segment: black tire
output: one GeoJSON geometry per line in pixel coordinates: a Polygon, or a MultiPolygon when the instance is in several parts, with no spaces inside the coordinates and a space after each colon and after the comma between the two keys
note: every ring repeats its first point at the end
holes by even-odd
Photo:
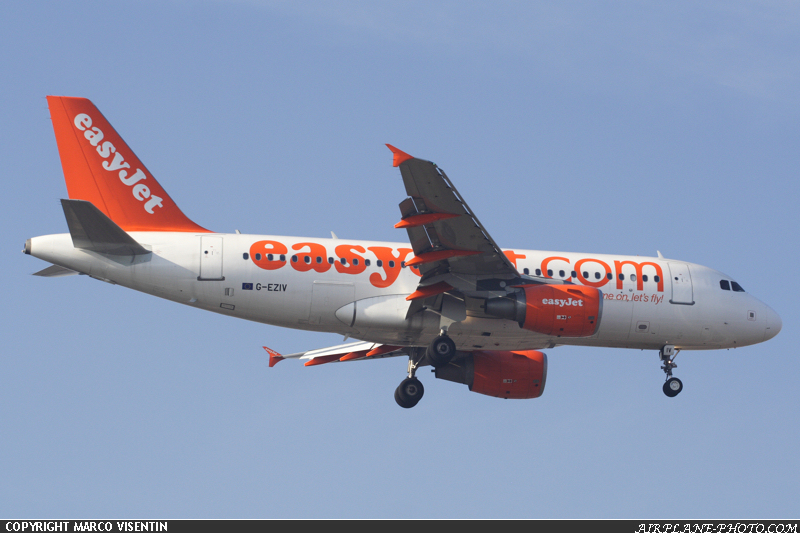
{"type": "Polygon", "coordinates": [[[410,408],[415,406],[420,401],[424,394],[424,388],[421,382],[415,377],[413,378],[406,378],[397,388],[395,392],[395,400],[402,408],[410,408]]]}
{"type": "Polygon", "coordinates": [[[409,404],[400,394],[400,388],[398,385],[398,387],[395,391],[394,396],[397,403],[400,407],[408,409],[409,408],[413,407],[413,405],[409,404]]]}
{"type": "Polygon", "coordinates": [[[682,391],[683,387],[682,382],[677,378],[673,377],[666,381],[663,386],[662,389],[665,395],[669,397],[675,397],[682,391]]]}
{"type": "Polygon", "coordinates": [[[436,369],[447,365],[452,360],[456,353],[456,349],[454,341],[449,336],[438,336],[431,343],[426,352],[429,360],[436,369]]]}

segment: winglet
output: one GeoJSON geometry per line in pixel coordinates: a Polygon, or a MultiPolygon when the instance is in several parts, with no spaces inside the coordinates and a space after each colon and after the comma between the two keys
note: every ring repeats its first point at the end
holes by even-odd
{"type": "Polygon", "coordinates": [[[414,157],[404,152],[389,144],[385,145],[392,151],[394,155],[393,160],[393,166],[397,167],[404,162],[414,157]]]}
{"type": "Polygon", "coordinates": [[[274,366],[280,361],[284,359],[282,355],[266,346],[262,346],[267,352],[270,356],[269,363],[270,368],[274,366]]]}

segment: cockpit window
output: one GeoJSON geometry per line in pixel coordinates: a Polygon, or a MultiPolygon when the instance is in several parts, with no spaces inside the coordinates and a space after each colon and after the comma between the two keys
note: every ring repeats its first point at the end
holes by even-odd
{"type": "Polygon", "coordinates": [[[721,280],[720,282],[720,286],[722,290],[730,290],[730,285],[728,280],[721,280]]]}
{"type": "Polygon", "coordinates": [[[737,282],[733,281],[731,281],[731,285],[734,292],[745,292],[745,291],[737,282]]]}

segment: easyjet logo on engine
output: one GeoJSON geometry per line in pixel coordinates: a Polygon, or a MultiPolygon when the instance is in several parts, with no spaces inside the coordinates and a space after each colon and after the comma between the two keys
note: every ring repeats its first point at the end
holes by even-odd
{"type": "Polygon", "coordinates": [[[77,129],[84,132],[84,136],[104,160],[101,165],[106,171],[113,172],[118,171],[118,176],[121,182],[127,186],[132,187],[131,191],[134,198],[140,202],[144,202],[144,210],[151,215],[156,207],[162,207],[162,198],[151,194],[150,188],[143,183],[138,183],[147,177],[143,171],[137,168],[133,175],[128,176],[130,167],[129,163],[125,161],[123,155],[119,153],[111,141],[103,141],[105,135],[101,129],[92,126],[93,122],[91,117],[84,113],[76,115],[73,122],[77,129]]]}
{"type": "Polygon", "coordinates": [[[558,299],[543,299],[541,304],[548,305],[552,305],[560,307],[571,306],[582,307],[584,303],[583,300],[576,300],[569,298],[568,300],[558,299]]]}

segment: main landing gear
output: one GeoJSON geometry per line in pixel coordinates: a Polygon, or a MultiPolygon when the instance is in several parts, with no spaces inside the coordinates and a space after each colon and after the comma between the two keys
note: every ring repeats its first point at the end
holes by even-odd
{"type": "Polygon", "coordinates": [[[663,364],[660,368],[666,373],[666,379],[662,389],[665,395],[669,397],[675,397],[682,391],[683,387],[681,380],[672,376],[672,370],[677,367],[674,360],[679,350],[676,350],[674,346],[670,345],[666,345],[659,351],[659,357],[663,364]]]}
{"type": "Polygon", "coordinates": [[[408,377],[402,381],[395,391],[395,399],[399,406],[406,408],[412,408],[420,401],[424,393],[424,387],[415,374],[417,368],[425,358],[434,367],[446,366],[456,354],[455,342],[443,330],[439,336],[435,338],[427,349],[413,349],[409,355],[408,372],[408,377]]]}

